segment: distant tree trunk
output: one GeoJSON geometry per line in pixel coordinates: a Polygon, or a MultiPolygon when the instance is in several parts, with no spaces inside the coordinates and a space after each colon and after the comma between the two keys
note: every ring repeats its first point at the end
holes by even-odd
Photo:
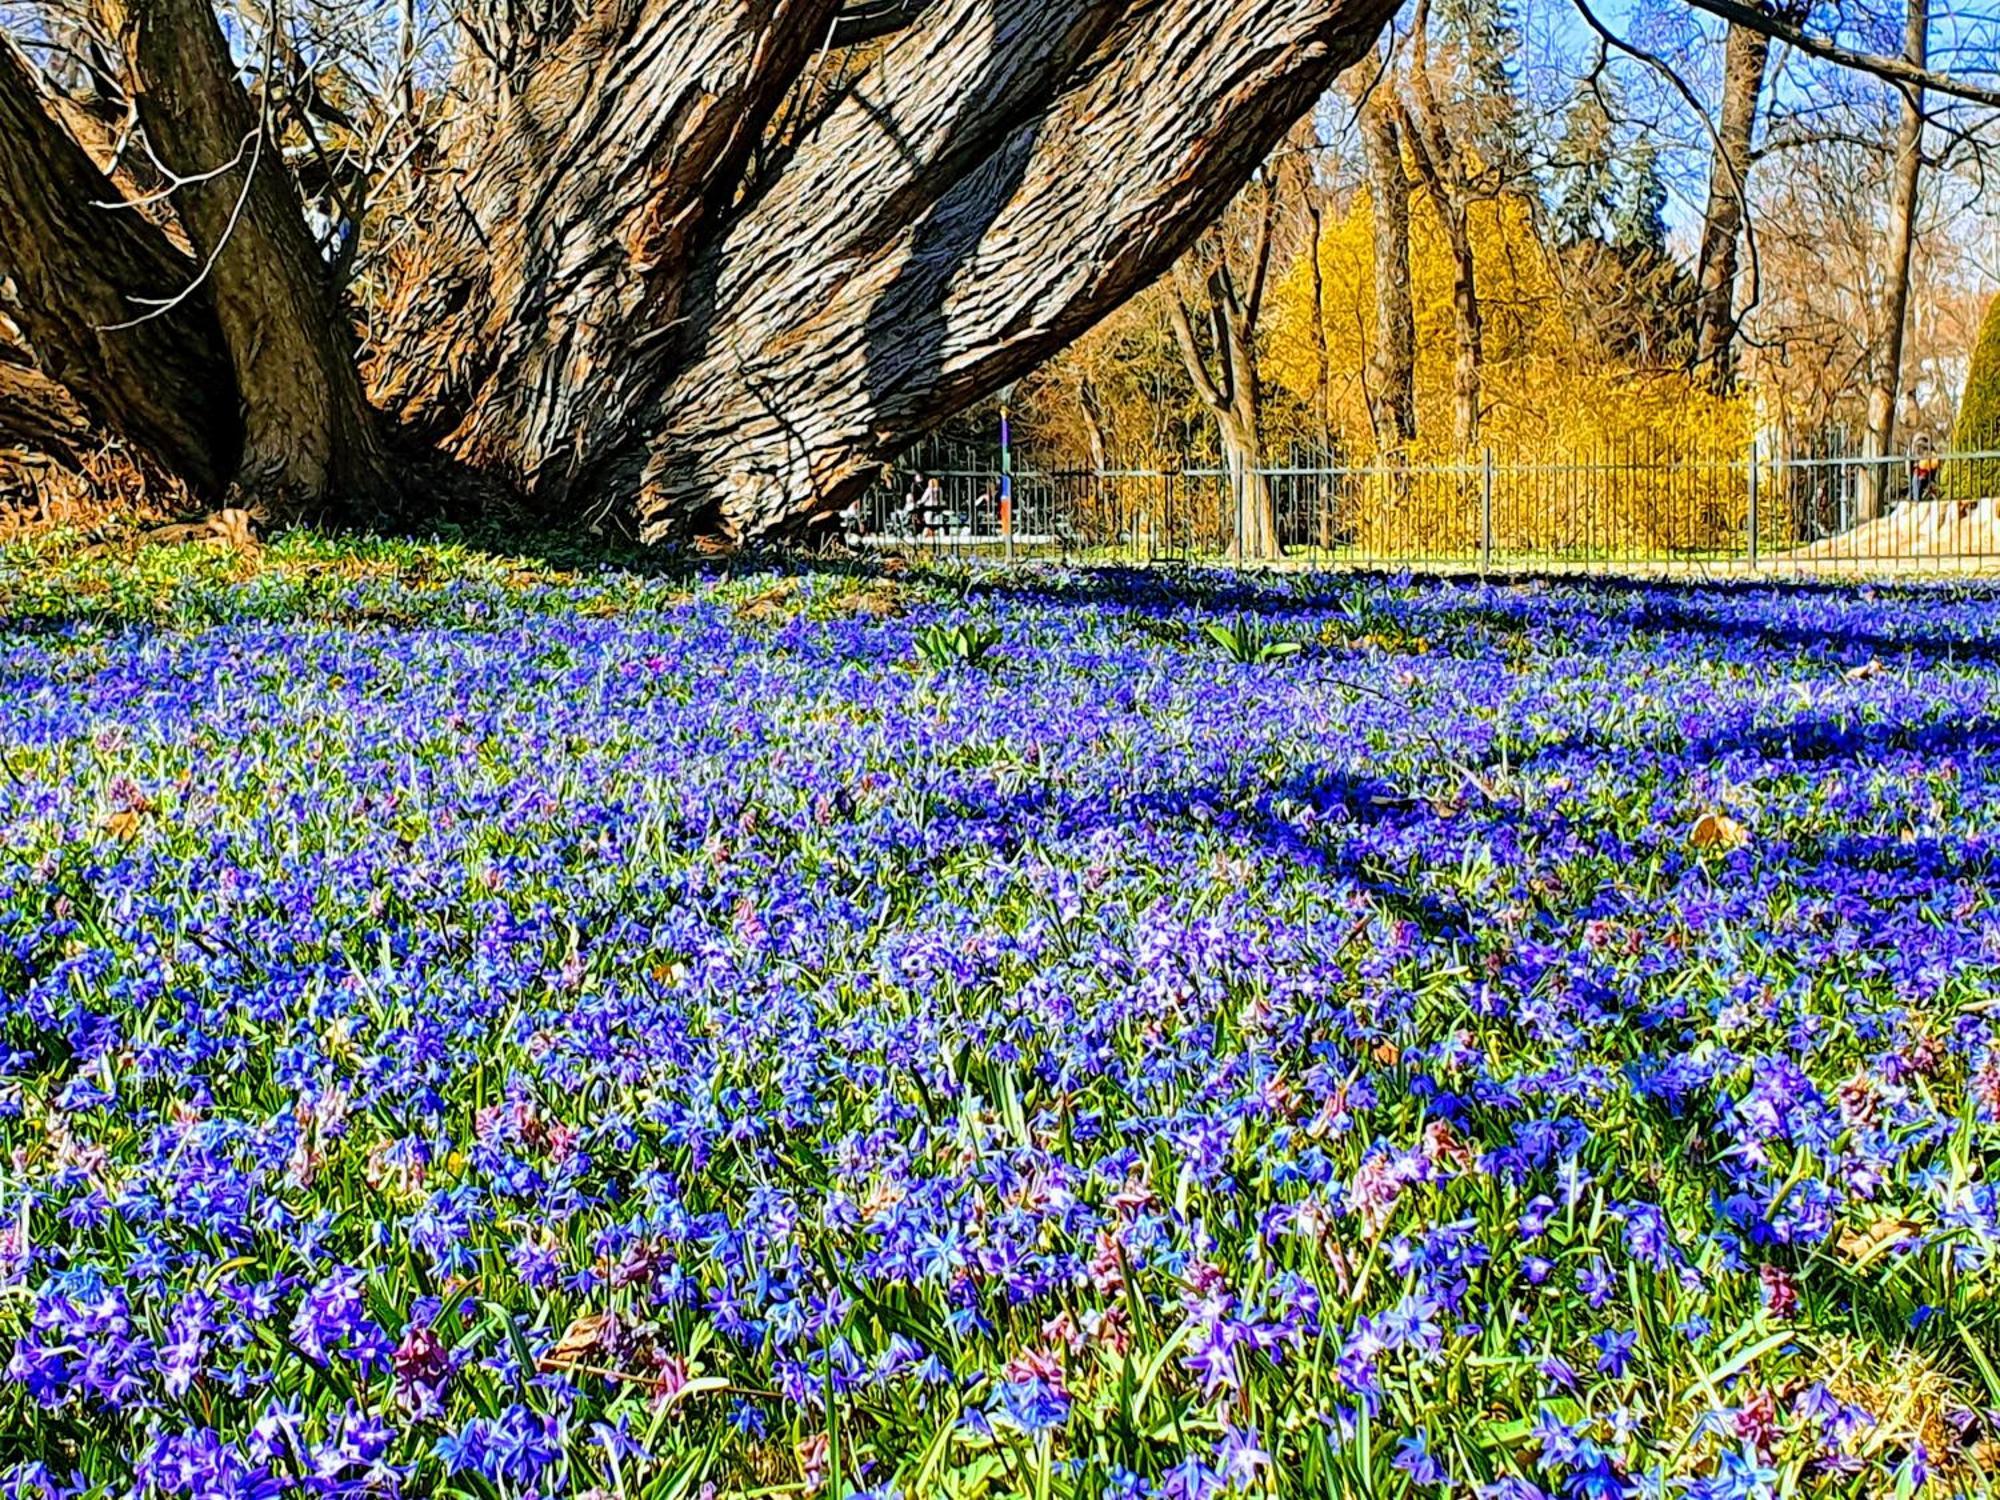
{"type": "MultiPolygon", "coordinates": [[[[1358,77],[1359,69],[1350,74],[1366,164],[1373,221],[1374,338],[1367,365],[1367,404],[1377,452],[1398,452],[1416,437],[1416,411],[1414,391],[1415,335],[1410,266],[1410,193],[1394,101],[1375,96],[1393,85],[1386,70],[1378,77],[1358,77]]],[[[1325,331],[1322,325],[1320,343],[1325,348],[1325,331]]]]}
{"type": "Polygon", "coordinates": [[[1453,386],[1454,402],[1454,443],[1460,453],[1469,452],[1479,442],[1483,399],[1484,325],[1476,280],[1476,263],[1466,214],[1463,210],[1446,210],[1446,227],[1453,260],[1453,305],[1455,349],[1453,386]]]}
{"type": "MultiPolygon", "coordinates": [[[[1896,157],[1884,258],[1885,283],[1875,309],[1875,327],[1870,331],[1875,367],[1869,398],[1864,450],[1863,480],[1857,497],[1859,518],[1867,521],[1881,514],[1888,475],[1884,461],[1894,448],[1896,407],[1901,394],[1904,341],[1909,315],[1911,267],[1920,197],[1924,119],[1922,90],[1912,90],[1904,95],[1895,143],[1896,157]]],[[[1907,0],[1905,58],[1920,69],[1928,64],[1929,0],[1907,0]]]]}
{"type": "Polygon", "coordinates": [[[1308,185],[1306,210],[1310,227],[1308,253],[1311,271],[1312,314],[1315,352],[1315,427],[1318,444],[1323,455],[1331,450],[1332,365],[1329,345],[1325,269],[1322,261],[1324,241],[1324,212],[1316,186],[1308,185]]]}
{"type": "Polygon", "coordinates": [[[1305,232],[1301,249],[1309,275],[1315,371],[1313,403],[1313,433],[1321,453],[1331,452],[1332,366],[1328,336],[1326,275],[1323,260],[1325,229],[1324,195],[1319,181],[1316,158],[1321,148],[1317,119],[1310,115],[1295,127],[1278,164],[1288,198],[1295,194],[1305,220],[1305,232]]]}
{"type": "Polygon", "coordinates": [[[1734,383],[1738,315],[1736,305],[1739,247],[1747,216],[1747,180],[1751,167],[1758,108],[1771,43],[1765,34],[1732,23],[1725,41],[1722,110],[1713,147],[1698,266],[1697,318],[1694,367],[1715,391],[1728,390],[1734,383]]]}
{"type": "Polygon", "coordinates": [[[1079,379],[1077,392],[1080,413],[1083,419],[1094,472],[1101,474],[1110,468],[1105,416],[1097,388],[1088,375],[1079,379]]]}
{"type": "Polygon", "coordinates": [[[11,52],[0,66],[0,255],[31,302],[17,317],[36,362],[90,417],[210,495],[234,485],[295,511],[386,509],[408,472],[528,503],[557,521],[616,517],[652,540],[715,532],[739,540],[799,534],[833,517],[897,451],[1028,371],[1169,269],[1339,71],[1372,43],[1394,0],[591,0],[468,8],[454,115],[411,161],[406,234],[374,265],[367,369],[358,375],[350,318],[320,257],[270,111],[284,106],[268,65],[239,72],[209,0],[93,0],[101,30],[117,38],[146,145],[183,179],[171,196],[193,263],[136,213],[92,209],[119,192],[42,104],[32,73],[11,52]],[[818,63],[827,44],[855,45],[838,90],[822,89],[818,63]],[[160,302],[159,315],[113,337],[107,328],[160,302]]]}
{"type": "Polygon", "coordinates": [[[1283,555],[1276,515],[1261,448],[1262,394],[1256,339],[1272,250],[1276,207],[1276,186],[1267,180],[1248,252],[1248,286],[1241,285],[1231,263],[1229,239],[1219,230],[1202,288],[1205,340],[1196,331],[1196,314],[1178,288],[1168,312],[1192,384],[1215,422],[1230,479],[1236,546],[1244,558],[1270,561],[1283,555]]]}
{"type": "Polygon", "coordinates": [[[1439,106],[1431,78],[1428,39],[1429,0],[1418,0],[1411,32],[1410,96],[1414,107],[1402,110],[1402,134],[1410,144],[1412,158],[1444,226],[1453,262],[1454,368],[1453,375],[1454,445],[1463,454],[1478,444],[1483,404],[1484,321],[1477,285],[1475,253],[1470,230],[1471,186],[1468,167],[1439,106]]]}

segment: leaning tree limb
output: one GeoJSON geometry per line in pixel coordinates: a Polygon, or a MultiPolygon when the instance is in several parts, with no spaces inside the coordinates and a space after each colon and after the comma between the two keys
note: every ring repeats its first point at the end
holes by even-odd
{"type": "MultiPolygon", "coordinates": [[[[217,493],[234,469],[240,437],[232,375],[213,307],[204,293],[184,298],[161,317],[121,330],[151,299],[170,299],[190,284],[196,268],[139,214],[120,205],[116,188],[46,107],[33,72],[11,44],[0,38],[0,276],[12,289],[5,312],[20,328],[42,377],[60,387],[93,422],[201,493],[217,493]]],[[[57,398],[38,384],[35,403],[48,416],[57,398]]]]}
{"type": "Polygon", "coordinates": [[[556,507],[579,468],[654,402],[668,376],[664,361],[696,251],[724,216],[763,131],[813,53],[824,44],[838,0],[602,0],[533,69],[509,112],[486,133],[462,179],[449,183],[445,226],[406,265],[389,338],[373,360],[376,398],[465,463],[500,471],[556,507]]]}
{"type": "Polygon", "coordinates": [[[688,367],[673,380],[636,476],[613,474],[607,494],[624,494],[632,477],[644,535],[655,538],[712,525],[742,537],[780,533],[836,511],[869,481],[880,459],[1024,373],[1159,276],[1229,201],[1244,179],[1341,70],[1365,52],[1393,7],[1389,0],[1161,0],[1157,3],[1051,5],[1031,0],[952,0],[897,37],[848,102],[824,122],[776,186],[712,252],[709,294],[688,367]],[[778,245],[790,247],[790,274],[773,278],[778,245]]]}

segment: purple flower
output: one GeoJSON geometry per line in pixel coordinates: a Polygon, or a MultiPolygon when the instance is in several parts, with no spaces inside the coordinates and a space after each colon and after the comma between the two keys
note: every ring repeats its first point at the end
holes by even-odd
{"type": "Polygon", "coordinates": [[[1596,1257],[1578,1271],[1577,1284],[1590,1307],[1600,1309],[1611,1300],[1616,1290],[1616,1281],[1603,1257],[1596,1257]]]}
{"type": "Polygon", "coordinates": [[[1605,1331],[1591,1335],[1590,1341],[1599,1351],[1596,1367],[1600,1372],[1615,1379],[1624,1374],[1636,1344],[1637,1336],[1635,1331],[1605,1331]]]}
{"type": "Polygon", "coordinates": [[[1451,1482],[1447,1471],[1429,1451],[1426,1434],[1421,1431],[1401,1439],[1392,1462],[1393,1467],[1408,1475],[1412,1484],[1427,1486],[1449,1486],[1451,1482]]]}

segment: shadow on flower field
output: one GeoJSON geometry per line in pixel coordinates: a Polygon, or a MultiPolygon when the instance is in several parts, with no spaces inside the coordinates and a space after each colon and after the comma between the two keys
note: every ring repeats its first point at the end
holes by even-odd
{"type": "Polygon", "coordinates": [[[0,553],[0,1483],[7,1497],[218,1495],[1149,1497],[1749,1497],[1987,1492],[2000,1440],[2000,911],[1991,870],[2000,816],[2000,594],[1973,591],[1658,586],[688,563],[292,536],[258,552],[0,553]]]}

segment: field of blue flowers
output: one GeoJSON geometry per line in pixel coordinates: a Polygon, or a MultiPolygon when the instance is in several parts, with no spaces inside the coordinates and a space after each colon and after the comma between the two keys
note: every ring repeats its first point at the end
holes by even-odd
{"type": "Polygon", "coordinates": [[[0,1493],[7,1496],[830,1496],[1751,1498],[1983,1493],[2000,1456],[2000,913],[2000,596],[1971,592],[1534,586],[1037,572],[618,572],[421,546],[299,540],[246,559],[189,550],[69,561],[19,551],[0,566],[0,1493]]]}

